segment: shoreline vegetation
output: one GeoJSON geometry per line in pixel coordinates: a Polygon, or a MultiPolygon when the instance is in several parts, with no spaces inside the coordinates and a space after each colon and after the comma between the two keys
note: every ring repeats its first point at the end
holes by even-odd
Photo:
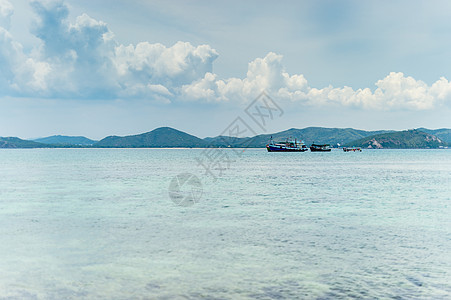
{"type": "Polygon", "coordinates": [[[446,128],[433,130],[422,128],[400,131],[368,131],[349,128],[337,128],[309,127],[302,129],[294,128],[271,134],[264,134],[251,137],[242,137],[238,138],[226,136],[209,137],[202,139],[184,132],[168,127],[160,127],[149,132],[136,135],[122,136],[109,136],[99,141],[92,140],[81,136],[54,136],[32,140],[26,140],[15,137],[0,137],[0,148],[15,149],[58,148],[210,148],[264,148],[271,138],[282,141],[291,138],[301,139],[308,145],[315,143],[330,144],[332,148],[351,147],[360,147],[364,149],[436,149],[447,148],[451,143],[451,130],[446,128]]]}

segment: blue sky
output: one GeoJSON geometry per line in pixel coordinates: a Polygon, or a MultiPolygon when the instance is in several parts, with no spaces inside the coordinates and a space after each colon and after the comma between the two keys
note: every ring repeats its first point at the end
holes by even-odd
{"type": "Polygon", "coordinates": [[[83,135],[98,139],[108,135],[124,135],[145,132],[161,126],[171,126],[202,137],[218,135],[264,89],[285,111],[284,117],[271,124],[270,132],[294,127],[301,128],[309,126],[350,127],[365,129],[405,129],[423,126],[431,128],[451,127],[451,2],[447,1],[272,1],[167,1],[121,0],[101,1],[76,0],[56,1],[0,0],[0,136],[40,137],[54,134],[83,135]]]}

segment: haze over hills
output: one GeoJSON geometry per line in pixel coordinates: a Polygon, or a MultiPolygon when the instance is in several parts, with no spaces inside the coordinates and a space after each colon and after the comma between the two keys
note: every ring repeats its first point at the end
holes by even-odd
{"type": "Polygon", "coordinates": [[[42,138],[34,139],[33,141],[45,144],[60,145],[81,145],[85,146],[92,145],[98,141],[95,141],[82,136],[71,136],[53,135],[55,136],[51,136],[42,138]]]}
{"type": "Polygon", "coordinates": [[[407,149],[430,148],[435,148],[444,147],[448,145],[436,136],[417,130],[405,130],[407,131],[393,132],[374,135],[357,140],[350,143],[346,146],[353,146],[365,148],[370,148],[381,149],[385,148],[394,149],[407,149]]]}

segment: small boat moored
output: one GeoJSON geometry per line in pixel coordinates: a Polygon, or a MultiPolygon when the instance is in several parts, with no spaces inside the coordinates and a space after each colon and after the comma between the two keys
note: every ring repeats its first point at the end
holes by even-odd
{"type": "Polygon", "coordinates": [[[359,147],[343,147],[343,151],[346,152],[362,152],[361,148],[359,147]]]}
{"type": "Polygon", "coordinates": [[[310,147],[311,152],[330,152],[331,150],[330,145],[328,144],[315,144],[313,143],[310,147]]]}

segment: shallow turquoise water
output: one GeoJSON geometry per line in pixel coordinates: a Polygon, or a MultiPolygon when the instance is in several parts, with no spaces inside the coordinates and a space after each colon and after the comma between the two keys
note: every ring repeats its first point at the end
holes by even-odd
{"type": "Polygon", "coordinates": [[[38,149],[34,150],[0,150],[0,298],[62,299],[66,298],[158,298],[162,299],[185,298],[233,299],[242,298],[273,299],[311,298],[318,299],[353,298],[387,298],[410,299],[451,298],[451,150],[375,150],[352,154],[334,150],[330,153],[268,153],[263,149],[248,149],[239,157],[230,149],[224,150],[234,160],[217,180],[207,175],[195,159],[202,156],[202,149],[38,149]],[[177,206],[169,199],[168,188],[173,177],[185,171],[196,175],[202,182],[203,194],[198,203],[188,207],[177,206]]]}

